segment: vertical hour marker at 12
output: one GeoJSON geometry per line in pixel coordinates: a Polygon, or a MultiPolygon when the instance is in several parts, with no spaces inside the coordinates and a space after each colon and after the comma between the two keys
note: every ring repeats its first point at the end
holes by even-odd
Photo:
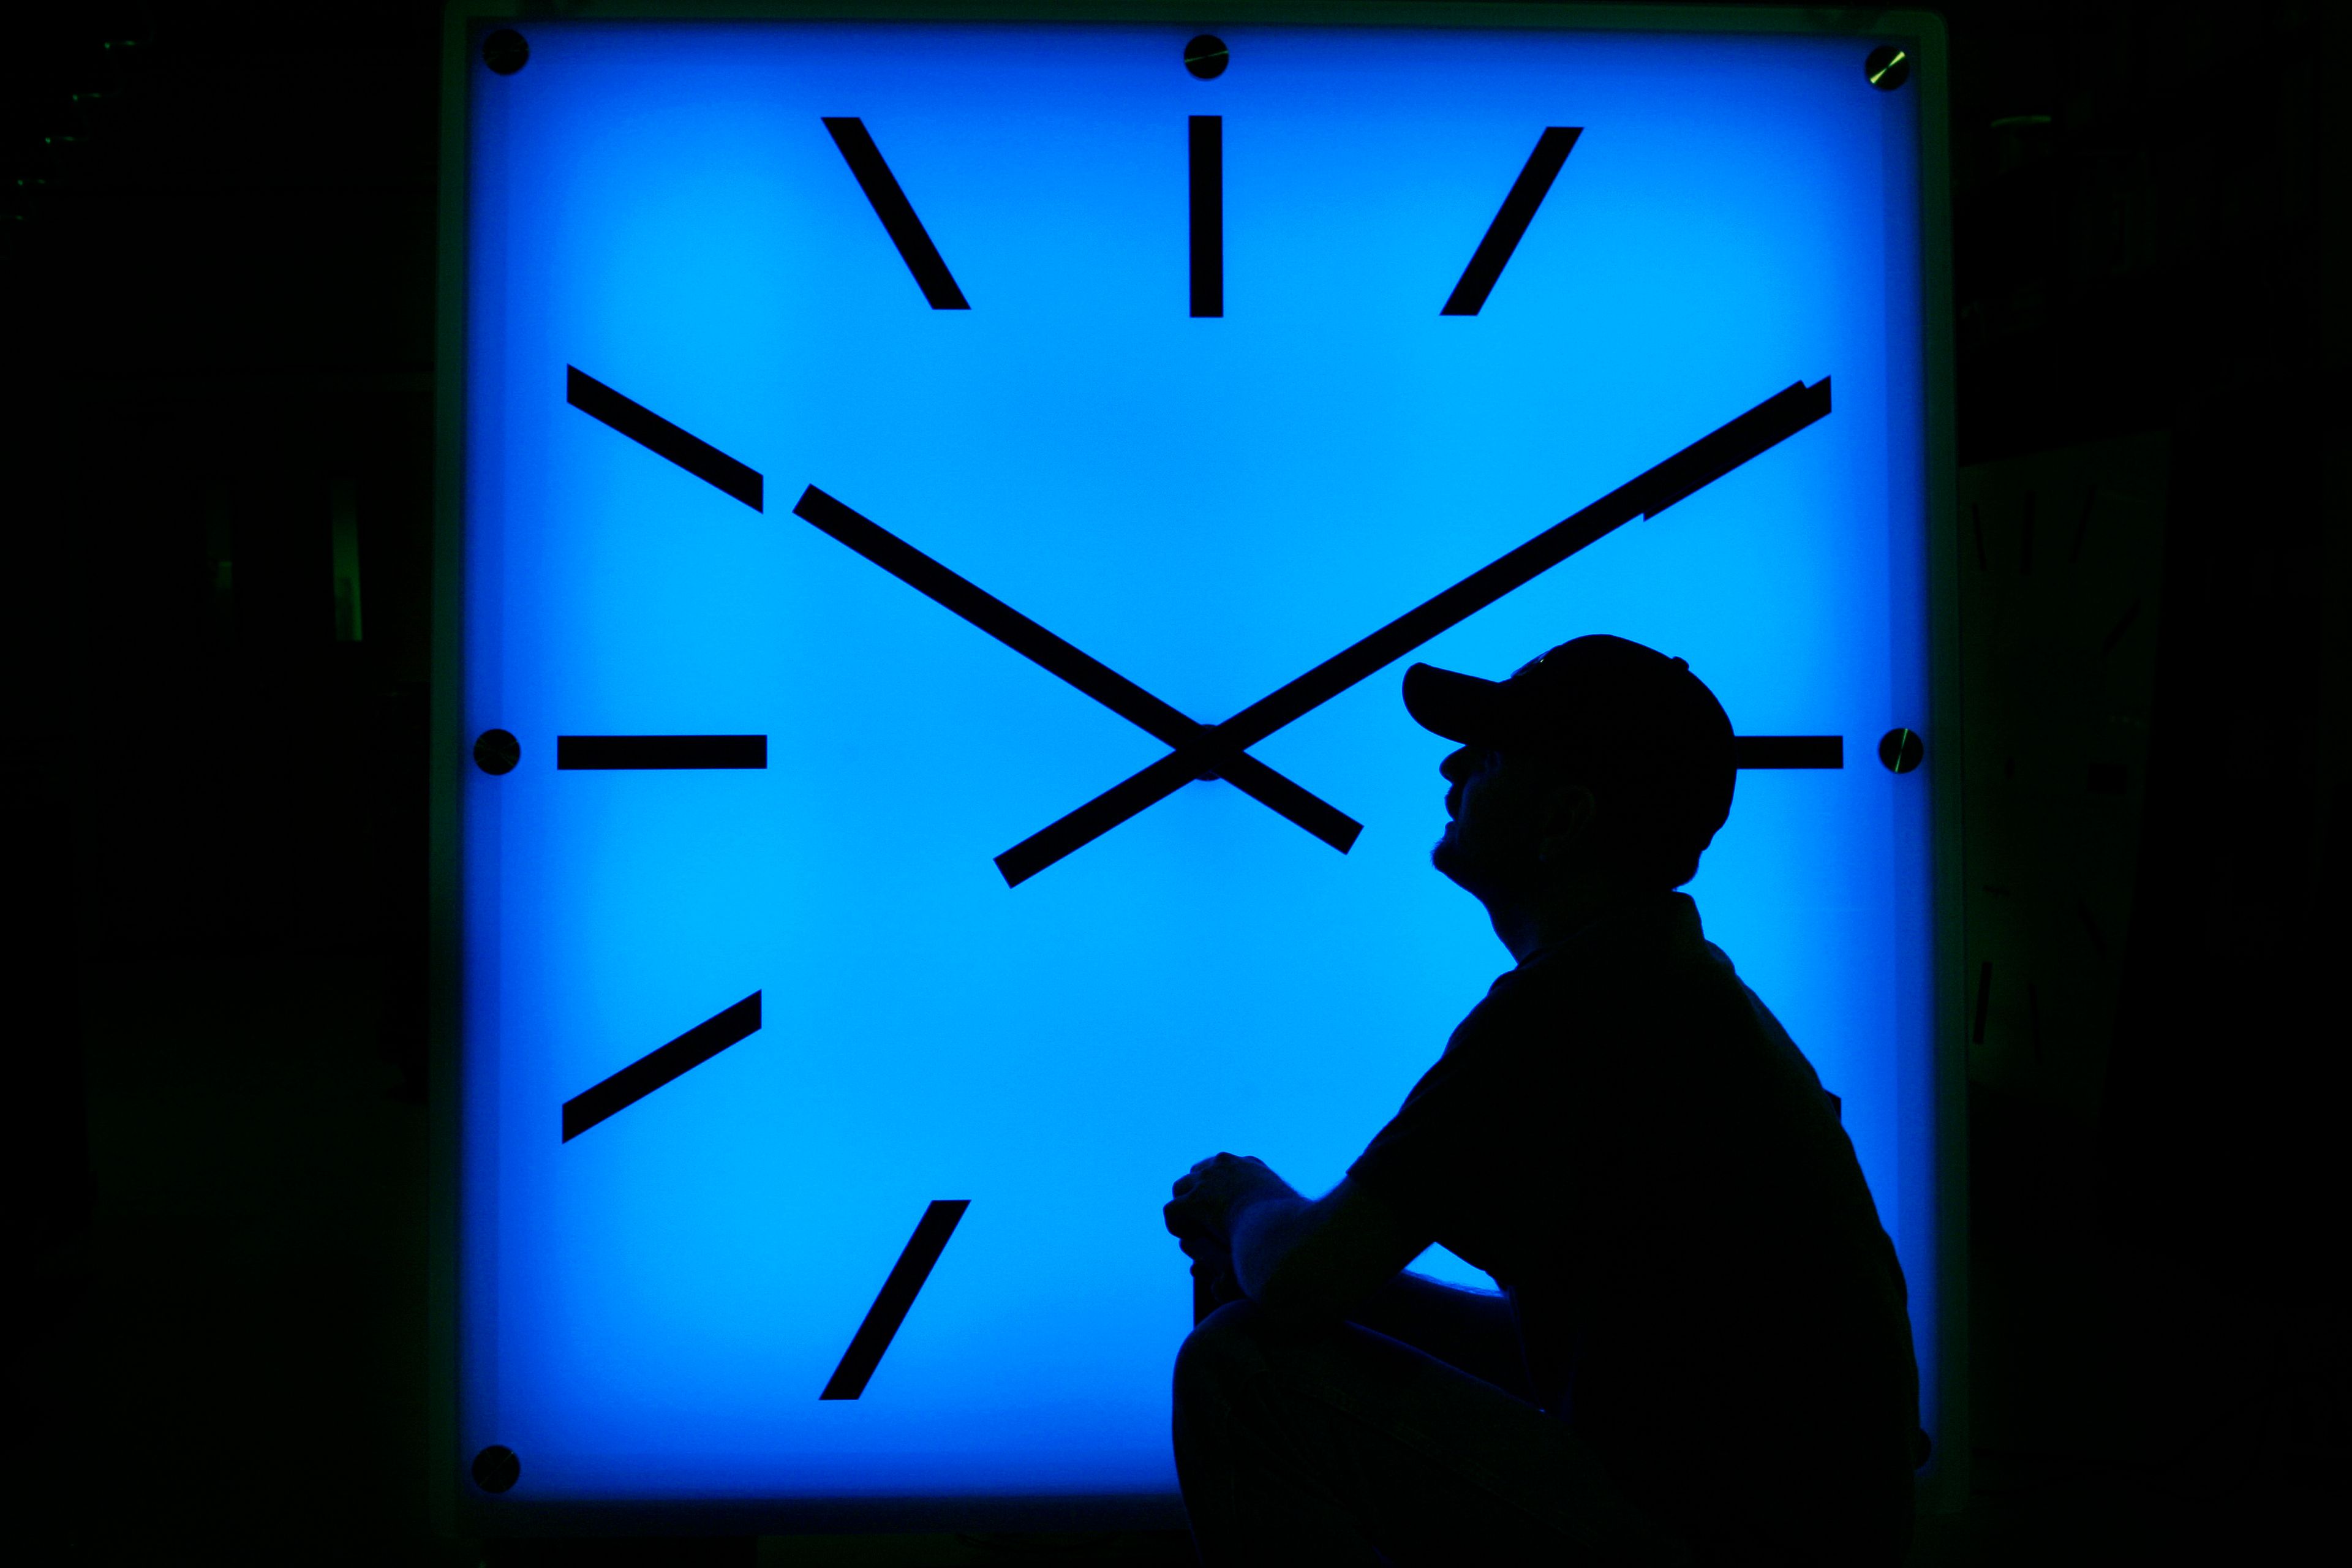
{"type": "Polygon", "coordinates": [[[1221,318],[1223,312],[1222,171],[1222,116],[1191,116],[1189,124],[1191,270],[1191,316],[1221,318]]]}

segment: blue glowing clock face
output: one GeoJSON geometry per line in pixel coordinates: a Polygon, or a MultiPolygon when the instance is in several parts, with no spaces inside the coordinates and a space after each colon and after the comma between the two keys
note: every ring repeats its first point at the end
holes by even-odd
{"type": "MultiPolygon", "coordinates": [[[[511,73],[467,58],[462,591],[461,1064],[459,1446],[515,1455],[514,1499],[1173,1496],[1169,1382],[1193,1296],[1159,1211],[1176,1175],[1219,1149],[1258,1155],[1310,1195],[1328,1190],[1509,960],[1475,902],[1432,870],[1448,745],[1411,724],[1397,695],[1405,656],[1496,677],[1569,637],[1606,630],[1688,658],[1751,742],[1731,817],[1690,888],[1707,928],[1843,1100],[1844,1121],[1906,1265],[1932,1403],[1930,1203],[1905,1129],[1923,1124],[1929,1057],[1928,775],[1881,764],[1881,736],[1930,727],[1916,96],[1865,79],[1866,38],[1232,26],[1220,74],[1187,70],[1184,26],[545,23],[511,73]],[[1468,594],[1334,667],[1370,635],[1580,513],[1522,585],[1468,594]]],[[[1437,1251],[1416,1267],[1466,1284],[1491,1280],[1437,1251]]]]}

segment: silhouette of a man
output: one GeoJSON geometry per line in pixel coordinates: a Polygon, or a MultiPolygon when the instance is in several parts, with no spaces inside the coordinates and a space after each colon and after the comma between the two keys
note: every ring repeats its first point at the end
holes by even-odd
{"type": "Polygon", "coordinates": [[[1180,1484],[1203,1563],[1900,1564],[1912,1531],[1912,1472],[1926,1458],[1905,1281],[1831,1096],[1766,1005],[1709,942],[1684,885],[1729,811],[1736,774],[1734,731],[1721,706],[1684,661],[1615,637],[1586,636],[1556,647],[1499,683],[1416,664],[1402,684],[1412,718],[1461,746],[1443,761],[1449,817],[1432,864],[1480,900],[1516,962],[1456,1029],[1437,1060],[1330,1194],[1309,1201],[1255,1158],[1217,1153],[1178,1180],[1164,1218],[1218,1304],[1187,1337],[1175,1364],[1173,1439],[1180,1484]],[[1403,1268],[1437,1242],[1495,1278],[1502,1294],[1456,1289],[1403,1268]]]}

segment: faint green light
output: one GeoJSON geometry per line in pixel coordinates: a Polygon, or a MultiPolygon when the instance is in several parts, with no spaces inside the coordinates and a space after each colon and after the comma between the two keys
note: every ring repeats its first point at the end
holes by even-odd
{"type": "Polygon", "coordinates": [[[1868,79],[1874,87],[1889,72],[1904,63],[1908,57],[1905,51],[1897,49],[1885,65],[1871,73],[1868,79]]]}

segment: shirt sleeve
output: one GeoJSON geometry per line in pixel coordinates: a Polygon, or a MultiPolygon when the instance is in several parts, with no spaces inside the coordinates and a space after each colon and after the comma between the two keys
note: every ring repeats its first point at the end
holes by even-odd
{"type": "Polygon", "coordinates": [[[1373,1190],[1415,1229],[1483,1268],[1482,1254],[1491,1255],[1482,1234],[1491,1221],[1499,1194],[1507,1188],[1506,1153],[1516,1139],[1515,1095],[1496,1031],[1485,1026],[1485,1004],[1455,1031],[1444,1052],[1412,1088],[1402,1107],[1348,1169],[1349,1176],[1373,1190]]]}

